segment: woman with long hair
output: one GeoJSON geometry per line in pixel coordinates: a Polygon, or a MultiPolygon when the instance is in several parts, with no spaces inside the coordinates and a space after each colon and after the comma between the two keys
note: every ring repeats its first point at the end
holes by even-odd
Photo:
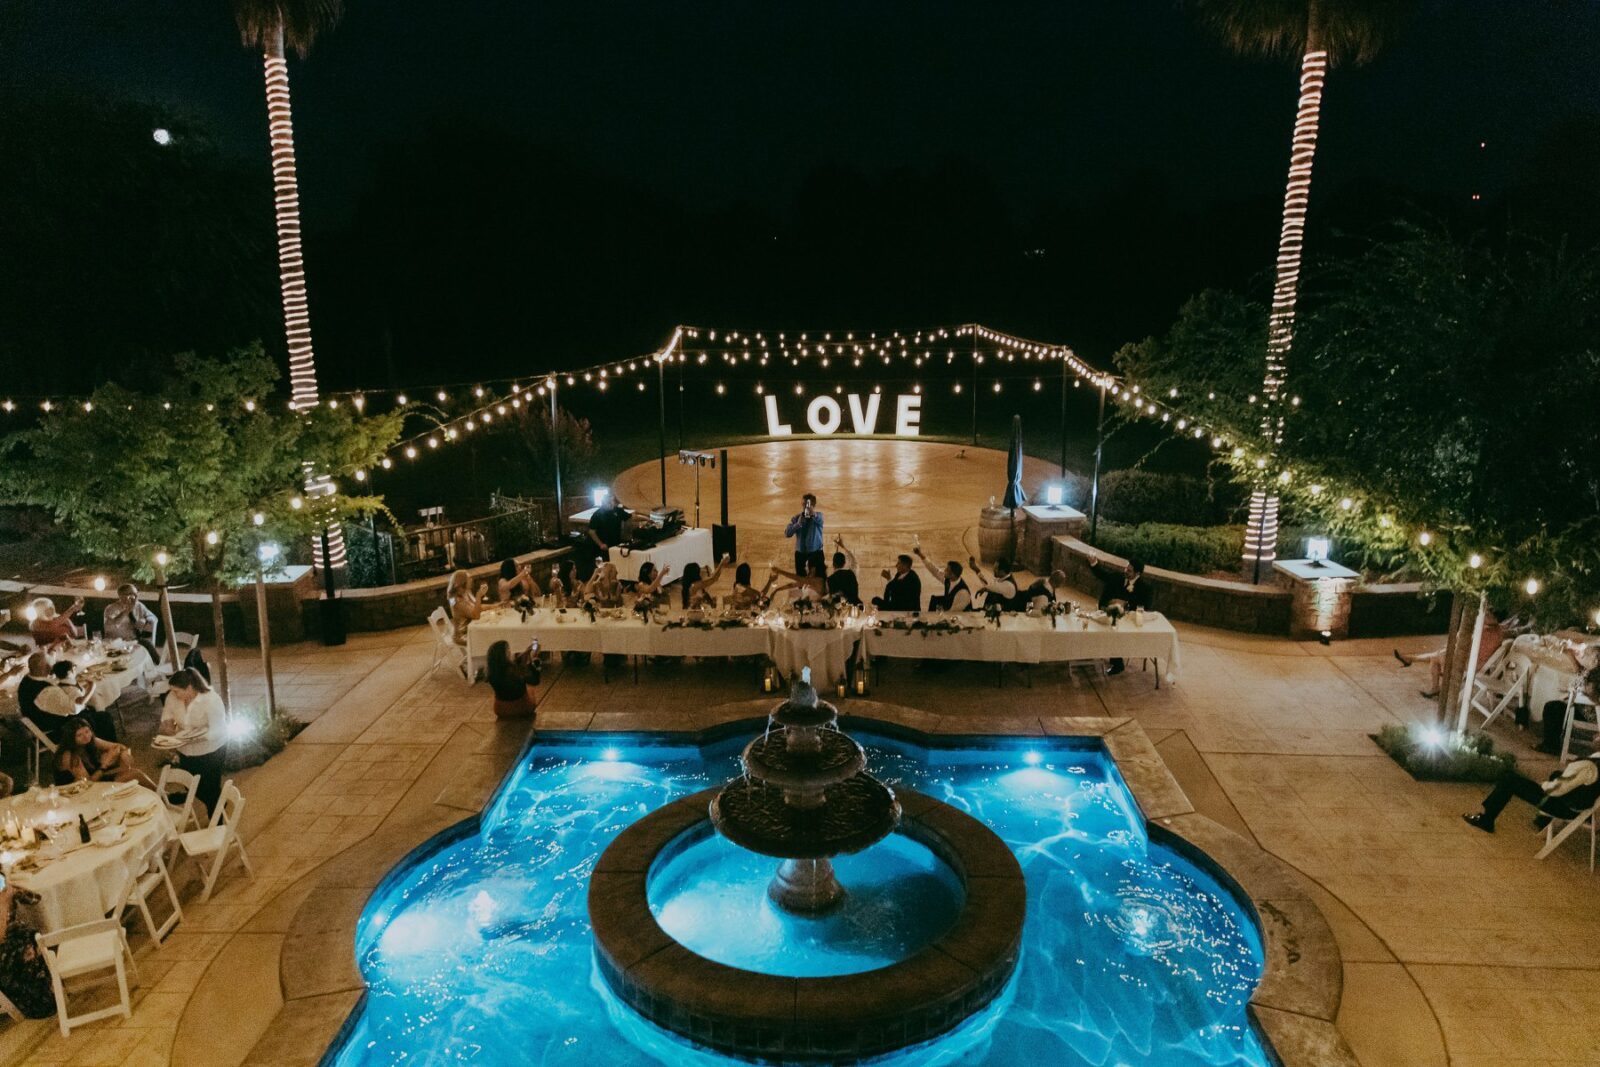
{"type": "Polygon", "coordinates": [[[586,595],[594,599],[599,606],[604,608],[619,607],[623,604],[623,589],[614,563],[606,562],[597,569],[586,589],[586,595]]]}
{"type": "Polygon", "coordinates": [[[87,717],[80,715],[71,721],[63,732],[57,753],[56,784],[63,785],[79,781],[136,782],[153,790],[157,785],[134,767],[131,750],[127,746],[96,737],[93,724],[87,717]]]}
{"type": "Polygon", "coordinates": [[[497,588],[497,600],[501,603],[508,603],[521,596],[536,598],[542,596],[542,591],[531,573],[531,563],[525,562],[520,565],[513,558],[507,558],[501,563],[497,588]]]}
{"type": "Polygon", "coordinates": [[[715,607],[716,601],[709,590],[719,578],[730,557],[725,553],[708,576],[702,577],[702,571],[699,563],[689,563],[686,567],[681,583],[682,589],[682,603],[684,608],[715,607]]]}
{"type": "Polygon", "coordinates": [[[221,699],[198,673],[186,669],[175,672],[169,680],[169,691],[164,704],[158,734],[176,739],[177,766],[200,779],[195,798],[204,803],[208,816],[215,811],[225,773],[226,709],[221,699]]]}
{"type": "Polygon", "coordinates": [[[459,644],[466,644],[466,631],[469,624],[480,617],[486,590],[481,584],[474,587],[470,573],[464,569],[453,572],[446,588],[446,606],[454,628],[455,641],[459,644]]]}
{"type": "Polygon", "coordinates": [[[486,660],[487,679],[494,693],[493,711],[497,718],[534,718],[537,701],[536,687],[541,679],[537,659],[537,641],[528,650],[513,657],[509,652],[509,643],[502,640],[489,645],[486,660]]]}
{"type": "Polygon", "coordinates": [[[736,565],[733,590],[727,597],[727,605],[738,611],[747,611],[759,609],[770,594],[777,577],[775,572],[770,573],[763,589],[757,590],[753,587],[752,569],[748,561],[736,565]]]}

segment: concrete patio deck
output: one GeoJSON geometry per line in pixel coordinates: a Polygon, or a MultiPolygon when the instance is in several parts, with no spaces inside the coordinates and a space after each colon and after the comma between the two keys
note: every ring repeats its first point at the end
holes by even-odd
{"type": "MultiPolygon", "coordinates": [[[[1398,669],[1385,642],[1349,642],[1326,647],[1185,627],[1182,683],[1159,690],[1136,666],[1119,678],[1069,681],[1062,669],[1033,670],[1030,688],[1014,673],[997,689],[993,669],[958,667],[929,675],[903,663],[888,669],[873,697],[931,712],[926,729],[1044,731],[1048,717],[1132,717],[1141,725],[1196,808],[1287,863],[1327,917],[1344,957],[1339,1027],[1364,1067],[1546,1067],[1600,1062],[1583,1022],[1600,1008],[1600,966],[1585,949],[1600,933],[1592,878],[1576,845],[1541,863],[1523,809],[1512,808],[1493,837],[1471,830],[1457,818],[1482,796],[1482,787],[1416,783],[1366,738],[1381,725],[1425,716],[1417,672],[1398,669]]],[[[312,724],[277,758],[238,777],[249,804],[242,830],[258,872],[253,882],[233,867],[210,902],[200,905],[189,883],[183,923],[160,951],[135,937],[142,978],[131,1020],[89,1025],[63,1041],[51,1020],[7,1025],[0,1032],[0,1062],[33,1065],[221,1066],[317,1064],[329,1035],[357,1001],[361,984],[352,958],[295,950],[349,924],[386,866],[423,838],[478,809],[519,749],[525,732],[492,719],[487,691],[431,666],[431,636],[420,629],[354,637],[342,649],[298,646],[275,656],[280,701],[312,724]]],[[[549,671],[539,723],[545,729],[607,729],[649,721],[663,728],[705,727],[719,704],[752,699],[753,675],[719,662],[644,668],[637,685],[623,672],[604,685],[599,667],[549,671]]],[[[249,649],[232,653],[236,700],[260,686],[249,649]]]]}

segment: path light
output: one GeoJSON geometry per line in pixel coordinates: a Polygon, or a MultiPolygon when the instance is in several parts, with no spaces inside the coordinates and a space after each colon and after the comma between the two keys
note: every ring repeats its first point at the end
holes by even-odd
{"type": "Polygon", "coordinates": [[[227,727],[227,733],[229,740],[235,742],[247,740],[255,734],[256,726],[254,722],[248,719],[240,717],[234,717],[229,720],[227,727]]]}
{"type": "Polygon", "coordinates": [[[1424,744],[1431,748],[1443,750],[1445,742],[1445,734],[1438,726],[1428,726],[1422,730],[1421,737],[1424,744]]]}

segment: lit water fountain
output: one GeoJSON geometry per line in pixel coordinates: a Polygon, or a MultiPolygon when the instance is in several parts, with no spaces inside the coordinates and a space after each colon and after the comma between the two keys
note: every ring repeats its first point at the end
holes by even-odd
{"type": "Polygon", "coordinates": [[[771,713],[766,730],[748,744],[741,755],[742,777],[726,785],[709,804],[711,821],[721,835],[745,849],[782,860],[766,892],[785,911],[803,914],[821,913],[837,906],[845,895],[832,866],[832,857],[861,851],[889,836],[901,820],[901,808],[891,789],[865,772],[866,756],[860,744],[837,728],[837,709],[820,699],[805,669],[788,699],[771,713]]]}

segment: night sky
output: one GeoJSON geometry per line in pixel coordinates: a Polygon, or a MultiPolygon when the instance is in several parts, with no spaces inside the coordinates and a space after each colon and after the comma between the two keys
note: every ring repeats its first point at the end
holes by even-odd
{"type": "MultiPolygon", "coordinates": [[[[958,165],[977,177],[972,213],[958,205],[950,217],[993,220],[1011,243],[1033,244],[1050,217],[1109,203],[1094,224],[1140,242],[1139,196],[1121,196],[1131,185],[1157,185],[1167,210],[1200,214],[1247,202],[1251,224],[1215,232],[1238,234],[1225,271],[1185,265],[1153,296],[1079,325],[1084,308],[1031,312],[1012,303],[886,293],[883,326],[917,325],[901,315],[1011,316],[996,324],[1105,348],[1160,327],[1185,292],[1240,281],[1238,264],[1270,265],[1295,97],[1294,65],[1232,57],[1194,28],[1171,0],[1079,0],[1043,3],[836,2],[555,4],[489,0],[453,5],[352,0],[343,23],[292,69],[302,202],[310,226],[313,311],[332,378],[361,381],[378,336],[404,375],[412,357],[391,355],[446,329],[443,319],[406,323],[357,292],[355,256],[387,190],[428,188],[449,201],[491,200],[461,233],[493,233],[495,217],[560,215],[562,203],[520,203],[516,173],[422,181],[401,171],[434,174],[449,137],[537,145],[540,157],[624,191],[638,217],[674,213],[674,227],[631,248],[627,231],[588,240],[582,302],[542,275],[529,274],[527,304],[512,313],[480,283],[449,292],[451,330],[486,324],[478,344],[495,367],[515,361],[509,323],[543,315],[566,347],[587,337],[597,358],[649,347],[676,321],[740,315],[726,325],[833,326],[820,315],[874,316],[871,299],[839,300],[774,276],[770,286],[797,293],[790,305],[767,294],[701,298],[686,284],[643,298],[649,275],[632,266],[711,219],[707,263],[772,220],[795,220],[797,195],[820,170],[874,176],[958,165]]],[[[1337,192],[1376,182],[1439,205],[1498,196],[1555,128],[1600,112],[1600,3],[1465,0],[1425,3],[1410,28],[1371,66],[1334,71],[1326,98],[1313,213],[1337,192]]],[[[227,5],[216,0],[54,0],[47,4],[9,3],[0,19],[0,91],[156,105],[206,133],[226,157],[267,168],[260,58],[241,48],[227,5]]],[[[960,244],[940,269],[955,278],[988,269],[960,244]]],[[[703,284],[730,294],[732,282],[707,275],[703,284]]],[[[842,270],[837,284],[861,289],[863,280],[842,270]]],[[[438,215],[422,209],[415,224],[439,227],[438,215]]],[[[1063,273],[1038,293],[1081,281],[1063,273]]]]}

